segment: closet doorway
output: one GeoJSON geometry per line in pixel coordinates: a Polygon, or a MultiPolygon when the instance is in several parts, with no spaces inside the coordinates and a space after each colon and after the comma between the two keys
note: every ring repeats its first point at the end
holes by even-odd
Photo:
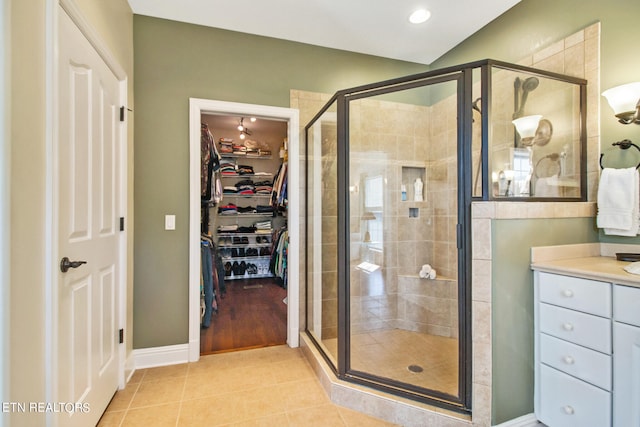
{"type": "Polygon", "coordinates": [[[197,99],[190,99],[190,264],[189,279],[190,292],[189,361],[195,361],[203,354],[284,343],[297,348],[299,328],[298,233],[286,231],[299,229],[299,195],[298,148],[299,134],[298,111],[293,109],[197,99]],[[202,132],[210,135],[217,173],[203,184],[201,141],[202,132]],[[213,249],[210,267],[215,276],[223,280],[212,286],[215,297],[203,298],[207,284],[201,282],[209,266],[202,261],[209,259],[207,246],[213,249]],[[272,202],[272,188],[278,193],[285,175],[288,204],[272,202]],[[286,268],[279,261],[284,242],[288,242],[286,268]],[[205,273],[201,275],[201,264],[205,273]]]}

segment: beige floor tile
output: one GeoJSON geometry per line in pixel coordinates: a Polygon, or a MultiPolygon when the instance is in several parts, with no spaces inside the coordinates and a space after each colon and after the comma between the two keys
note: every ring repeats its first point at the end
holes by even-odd
{"type": "MultiPolygon", "coordinates": [[[[252,426],[355,427],[388,427],[393,425],[331,403],[300,349],[291,349],[285,346],[203,356],[199,362],[168,367],[145,369],[136,372],[124,390],[117,392],[100,423],[100,427],[123,426],[231,426],[248,427],[252,426]]],[[[390,345],[405,345],[411,334],[393,334],[393,330],[380,333],[369,333],[362,337],[362,347],[370,348],[360,361],[361,365],[370,367],[373,372],[386,372],[394,378],[407,378],[406,382],[415,383],[416,376],[406,370],[407,357],[427,357],[421,363],[439,367],[428,371],[421,376],[439,387],[458,387],[454,368],[449,371],[451,356],[431,349],[428,344],[414,338],[407,351],[399,352],[390,345]],[[383,361],[392,361],[394,366],[384,366],[383,361]]]]}
{"type": "Polygon", "coordinates": [[[314,379],[309,380],[304,380],[296,382],[290,382],[281,385],[282,395],[283,393],[287,411],[292,411],[316,406],[329,404],[330,402],[324,390],[318,381],[314,379]]]}
{"type": "Polygon", "coordinates": [[[136,370],[131,377],[128,382],[128,384],[136,384],[142,381],[143,378],[146,372],[146,369],[139,369],[141,370],[136,370]]]}
{"type": "Polygon", "coordinates": [[[128,410],[120,427],[144,427],[148,426],[161,427],[175,427],[177,422],[178,416],[180,409],[180,402],[170,404],[160,405],[128,410]]]}
{"type": "Polygon", "coordinates": [[[294,381],[298,381],[302,379],[311,379],[316,377],[312,369],[306,360],[307,359],[293,359],[285,361],[273,363],[270,367],[274,378],[274,382],[279,383],[294,381]]]}
{"type": "Polygon", "coordinates": [[[277,385],[271,384],[266,386],[237,393],[239,398],[243,400],[245,404],[245,411],[247,416],[256,417],[267,416],[285,412],[286,408],[286,403],[285,396],[282,389],[277,385]]]}
{"type": "Polygon", "coordinates": [[[217,426],[226,425],[248,419],[245,402],[237,395],[223,395],[213,398],[207,398],[184,401],[182,403],[179,420],[177,425],[181,427],[217,426]]]}
{"type": "Polygon", "coordinates": [[[126,411],[108,411],[103,414],[97,426],[98,427],[120,427],[121,423],[124,418],[126,411]]]}
{"type": "Polygon", "coordinates": [[[173,365],[154,368],[148,369],[147,370],[142,380],[143,383],[151,381],[154,381],[172,378],[181,378],[187,376],[188,364],[179,364],[177,365],[173,365]]]}
{"type": "Polygon", "coordinates": [[[347,427],[340,414],[336,405],[327,404],[325,405],[290,412],[286,413],[289,421],[289,426],[294,427],[347,427]]]}
{"type": "Polygon", "coordinates": [[[207,397],[214,397],[233,392],[225,385],[231,380],[223,378],[219,375],[209,374],[205,371],[198,375],[190,373],[186,379],[183,397],[184,400],[190,400],[207,397]]]}
{"type": "Polygon", "coordinates": [[[130,408],[137,408],[154,405],[164,404],[174,402],[178,402],[182,399],[184,388],[186,378],[170,378],[168,379],[146,382],[141,383],[131,402],[130,408]]]}
{"type": "Polygon", "coordinates": [[[366,415],[356,411],[341,407],[338,407],[338,411],[345,423],[347,427],[391,427],[398,425],[366,415]]]}
{"type": "Polygon", "coordinates": [[[289,426],[288,418],[286,414],[282,413],[283,414],[277,414],[265,417],[262,417],[231,424],[232,427],[285,427],[289,426]]]}
{"type": "Polygon", "coordinates": [[[112,399],[107,408],[107,412],[112,411],[122,411],[128,409],[139,386],[139,383],[132,384],[128,384],[123,390],[118,390],[112,399]]]}

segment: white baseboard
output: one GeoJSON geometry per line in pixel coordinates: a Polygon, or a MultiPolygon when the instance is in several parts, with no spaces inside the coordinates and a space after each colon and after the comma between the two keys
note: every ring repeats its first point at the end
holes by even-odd
{"type": "Polygon", "coordinates": [[[531,413],[506,422],[493,427],[533,427],[542,425],[536,420],[535,414],[531,413]]]}
{"type": "Polygon", "coordinates": [[[140,369],[179,364],[189,362],[189,344],[181,344],[179,345],[175,345],[160,347],[137,349],[133,350],[136,369],[140,369]]]}

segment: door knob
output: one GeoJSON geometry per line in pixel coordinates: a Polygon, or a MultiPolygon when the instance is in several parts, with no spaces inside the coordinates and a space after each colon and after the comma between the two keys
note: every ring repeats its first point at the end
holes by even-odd
{"type": "Polygon", "coordinates": [[[83,264],[86,264],[86,261],[70,261],[68,257],[63,257],[60,262],[60,268],[61,272],[65,273],[66,272],[71,268],[77,268],[83,264]]]}

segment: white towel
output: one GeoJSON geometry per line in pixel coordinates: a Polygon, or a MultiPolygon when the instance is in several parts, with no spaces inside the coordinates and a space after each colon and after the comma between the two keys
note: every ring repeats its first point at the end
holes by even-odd
{"type": "Polygon", "coordinates": [[[432,267],[428,264],[424,264],[419,272],[419,277],[422,278],[427,278],[429,277],[429,273],[432,271],[432,267]]]}
{"type": "Polygon", "coordinates": [[[638,234],[640,209],[640,182],[638,174],[635,168],[615,169],[605,167],[600,178],[597,201],[598,205],[597,226],[604,229],[605,235],[635,236],[638,234]]]}
{"type": "Polygon", "coordinates": [[[534,196],[539,197],[560,197],[559,187],[558,180],[558,175],[554,175],[550,177],[539,178],[536,180],[534,196]]]}

